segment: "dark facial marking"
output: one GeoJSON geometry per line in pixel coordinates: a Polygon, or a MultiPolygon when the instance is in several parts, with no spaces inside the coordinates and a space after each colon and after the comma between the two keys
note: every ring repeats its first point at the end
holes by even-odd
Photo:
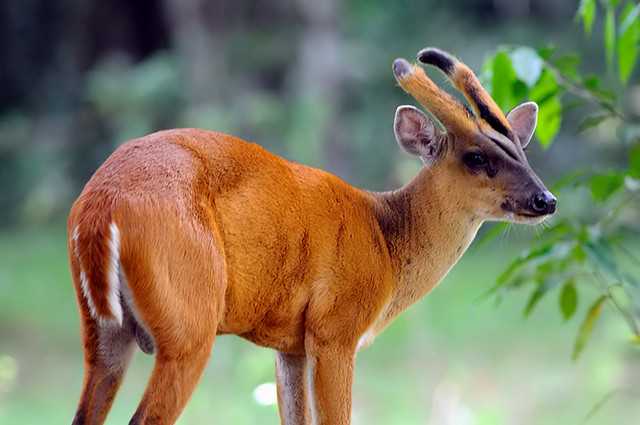
{"type": "Polygon", "coordinates": [[[511,158],[519,163],[519,159],[513,151],[509,148],[502,142],[492,138],[488,136],[492,142],[493,142],[504,152],[511,158]]]}
{"type": "Polygon", "coordinates": [[[483,102],[478,93],[475,87],[471,86],[467,86],[466,90],[469,96],[473,101],[477,107],[480,118],[484,119],[491,127],[508,138],[510,138],[510,132],[503,124],[490,110],[487,104],[483,102]]]}
{"type": "Polygon", "coordinates": [[[484,171],[490,179],[497,175],[498,171],[497,167],[495,165],[484,152],[470,151],[463,155],[462,160],[466,167],[470,169],[473,172],[477,172],[484,171]],[[482,161],[478,162],[475,158],[469,158],[473,156],[482,156],[482,161]]]}
{"type": "Polygon", "coordinates": [[[497,175],[498,171],[496,167],[490,162],[487,164],[486,171],[487,175],[489,178],[493,178],[497,175]]]}
{"type": "Polygon", "coordinates": [[[501,205],[501,207],[504,211],[509,212],[515,212],[515,209],[511,202],[508,200],[504,200],[501,205]]]}

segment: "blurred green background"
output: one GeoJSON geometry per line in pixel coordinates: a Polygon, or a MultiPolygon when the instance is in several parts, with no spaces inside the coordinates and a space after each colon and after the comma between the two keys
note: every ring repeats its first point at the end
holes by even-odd
{"type": "MultiPolygon", "coordinates": [[[[100,163],[122,142],[162,128],[199,127],[233,133],[288,158],[332,171],[356,186],[380,191],[400,187],[416,173],[420,163],[402,154],[394,141],[391,124],[396,106],[413,102],[395,85],[390,68],[395,56],[413,57],[420,48],[431,45],[451,51],[477,71],[500,44],[541,46],[551,42],[563,49],[582,51],[583,67],[599,71],[605,58],[573,21],[578,2],[550,0],[466,0],[433,1],[305,0],[237,1],[177,0],[151,1],[22,0],[0,2],[0,424],[70,424],[82,381],[82,356],[75,299],[67,267],[65,221],[69,206],[100,163]]],[[[608,401],[586,421],[590,424],[637,424],[640,417],[639,395],[625,389],[640,381],[640,354],[629,344],[626,323],[616,315],[605,315],[595,328],[595,338],[577,363],[569,357],[579,322],[564,323],[555,297],[547,297],[526,321],[521,314],[527,300],[508,295],[499,306],[483,296],[507,264],[536,237],[536,229],[515,226],[509,234],[485,244],[476,244],[431,295],[404,313],[358,357],[354,395],[354,424],[500,425],[505,424],[580,424],[602,400],[608,401]]],[[[178,423],[279,424],[273,398],[274,354],[235,337],[218,337],[209,368],[178,423]]],[[[606,126],[575,136],[579,113],[566,113],[557,141],[547,151],[532,143],[530,161],[546,182],[553,182],[574,165],[614,167],[626,160],[610,143],[614,129],[606,126]]],[[[127,423],[140,399],[153,360],[138,352],[107,422],[113,424],[127,423]]],[[[578,194],[558,203],[574,215],[590,209],[589,202],[578,194]]],[[[626,109],[640,116],[640,84],[632,77],[626,109]]],[[[578,303],[580,316],[589,305],[578,303]]],[[[596,24],[593,38],[603,30],[596,24]]]]}

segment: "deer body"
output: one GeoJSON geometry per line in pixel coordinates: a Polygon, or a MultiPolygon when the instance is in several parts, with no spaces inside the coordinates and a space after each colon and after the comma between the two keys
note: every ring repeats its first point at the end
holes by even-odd
{"type": "MultiPolygon", "coordinates": [[[[156,353],[156,366],[131,424],[169,424],[175,421],[189,398],[208,360],[216,334],[234,334],[275,351],[280,415],[284,424],[348,424],[350,419],[353,366],[357,350],[368,344],[393,318],[432,289],[464,253],[484,220],[519,214],[517,200],[508,195],[501,206],[494,205],[505,193],[495,194],[497,182],[483,177],[477,193],[460,189],[478,181],[478,170],[462,167],[445,140],[415,108],[398,108],[395,128],[397,140],[408,152],[417,151],[425,163],[438,160],[436,165],[424,167],[411,183],[394,192],[375,193],[357,189],[329,173],[282,159],[257,146],[225,134],[195,129],[161,131],[122,145],[95,173],[72,208],[68,222],[70,263],[82,320],[86,374],[74,424],[103,423],[117,391],[136,343],[146,353],[156,353]]],[[[517,170],[526,168],[503,154],[500,160],[517,170]]],[[[404,74],[395,72],[401,84],[404,74]]]]}

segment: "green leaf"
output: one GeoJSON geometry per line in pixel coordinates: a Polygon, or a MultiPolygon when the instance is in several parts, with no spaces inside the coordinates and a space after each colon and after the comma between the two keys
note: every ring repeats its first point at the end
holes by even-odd
{"type": "Polygon", "coordinates": [[[629,27],[633,25],[637,22],[638,16],[640,16],[640,3],[634,6],[633,3],[628,3],[623,10],[620,20],[621,22],[620,26],[620,30],[619,30],[621,34],[627,31],[629,27]]]}
{"type": "Polygon", "coordinates": [[[606,10],[605,24],[604,31],[604,42],[606,57],[607,65],[610,70],[613,65],[614,53],[616,39],[615,28],[616,23],[615,18],[615,11],[614,7],[610,6],[606,10]]]}
{"type": "Polygon", "coordinates": [[[620,387],[610,391],[605,394],[590,410],[587,414],[582,422],[584,424],[591,420],[602,408],[608,402],[621,391],[620,387]]]}
{"type": "Polygon", "coordinates": [[[534,49],[527,47],[520,47],[512,51],[510,55],[513,67],[518,78],[522,81],[529,87],[533,87],[540,77],[543,67],[543,61],[534,49]]]}
{"type": "Polygon", "coordinates": [[[580,64],[581,60],[579,54],[572,53],[560,57],[553,61],[555,66],[563,75],[571,78],[577,80],[579,76],[578,68],[580,64]]]}
{"type": "Polygon", "coordinates": [[[594,301],[594,302],[590,307],[581,325],[576,338],[573,351],[572,360],[577,360],[583,351],[592,333],[594,326],[601,314],[603,304],[607,298],[607,295],[602,295],[594,301]]]}
{"type": "Polygon", "coordinates": [[[601,88],[601,81],[597,76],[593,75],[589,75],[583,79],[583,83],[586,89],[590,92],[595,96],[602,100],[610,102],[614,101],[616,97],[615,94],[608,90],[601,88]]]}
{"type": "Polygon", "coordinates": [[[614,284],[608,284],[607,289],[609,298],[612,302],[612,305],[620,315],[622,315],[629,327],[629,329],[633,335],[640,335],[640,329],[635,316],[638,312],[635,308],[635,301],[632,294],[626,289],[634,289],[634,286],[628,286],[623,283],[616,283],[614,284]]]}
{"type": "Polygon", "coordinates": [[[578,9],[577,16],[582,20],[584,31],[587,35],[591,34],[596,11],[596,0],[581,0],[580,5],[578,9]]]}
{"type": "Polygon", "coordinates": [[[569,320],[574,314],[577,308],[578,294],[573,280],[568,280],[564,285],[560,293],[559,301],[562,314],[565,320],[569,320]]]}
{"type": "Polygon", "coordinates": [[[558,96],[555,96],[539,104],[538,124],[535,133],[540,143],[543,148],[548,148],[557,134],[560,128],[562,119],[562,105],[558,96]]]}
{"type": "Polygon", "coordinates": [[[577,244],[572,251],[571,256],[573,260],[577,263],[583,263],[586,259],[586,254],[584,250],[581,245],[577,244]]]}
{"type": "Polygon", "coordinates": [[[556,50],[556,46],[552,44],[548,44],[548,45],[538,48],[537,51],[538,55],[544,60],[548,60],[552,57],[556,50]]]}
{"type": "Polygon", "coordinates": [[[530,251],[525,252],[520,255],[510,263],[504,271],[500,274],[496,280],[496,284],[489,290],[489,293],[496,291],[509,282],[516,274],[520,269],[523,266],[534,259],[543,258],[551,254],[555,244],[547,243],[530,251]]]}
{"type": "Polygon", "coordinates": [[[606,174],[598,174],[593,176],[590,180],[590,188],[592,196],[595,201],[602,202],[606,201],[609,198],[624,185],[624,175],[616,172],[611,172],[606,174]]]}
{"type": "Polygon", "coordinates": [[[516,74],[511,62],[509,55],[504,51],[500,51],[495,56],[493,61],[492,84],[491,82],[492,92],[492,97],[503,110],[510,109],[514,106],[512,90],[513,83],[516,79],[516,74]]]}
{"type": "Polygon", "coordinates": [[[562,117],[562,105],[559,98],[559,87],[555,77],[550,71],[545,69],[536,84],[531,90],[529,96],[533,101],[537,102],[539,107],[538,122],[536,130],[536,135],[543,148],[547,148],[557,134],[560,128],[562,117]]]}
{"type": "Polygon", "coordinates": [[[583,119],[578,126],[578,133],[581,133],[591,128],[596,127],[606,120],[612,116],[608,113],[598,113],[593,115],[588,116],[583,119]]]}
{"type": "Polygon", "coordinates": [[[548,286],[544,284],[539,284],[535,290],[531,294],[526,305],[523,313],[525,317],[528,317],[538,303],[547,292],[548,286]]]}
{"type": "Polygon", "coordinates": [[[640,12],[640,5],[633,6],[631,3],[628,3],[623,10],[621,17],[621,23],[617,44],[618,66],[618,76],[623,85],[627,82],[637,61],[638,53],[638,45],[640,41],[640,20],[637,19],[640,12]]]}
{"type": "Polygon", "coordinates": [[[610,244],[604,239],[593,239],[583,244],[584,251],[587,254],[591,264],[597,268],[603,274],[609,276],[619,282],[625,281],[625,277],[619,266],[614,252],[610,244]]]}
{"type": "Polygon", "coordinates": [[[523,101],[527,99],[529,91],[528,86],[523,82],[519,80],[515,80],[512,85],[511,92],[512,90],[512,104],[516,105],[523,101]]]}
{"type": "Polygon", "coordinates": [[[538,81],[534,87],[532,87],[529,96],[531,99],[539,103],[544,102],[545,100],[554,96],[559,93],[559,87],[556,79],[552,72],[551,73],[548,69],[544,69],[538,81]]]}
{"type": "Polygon", "coordinates": [[[631,149],[629,156],[629,175],[634,178],[640,179],[640,143],[631,149]]]}
{"type": "Polygon", "coordinates": [[[590,90],[596,90],[600,88],[601,82],[599,76],[592,74],[590,74],[584,78],[583,83],[585,87],[586,88],[590,90]]]}

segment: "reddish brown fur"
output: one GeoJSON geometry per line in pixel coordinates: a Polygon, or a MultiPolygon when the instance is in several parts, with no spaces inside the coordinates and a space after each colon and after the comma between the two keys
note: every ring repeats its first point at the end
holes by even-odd
{"type": "MultiPolygon", "coordinates": [[[[381,248],[385,240],[376,222],[372,196],[351,187],[330,174],[284,161],[256,146],[227,135],[196,130],[177,130],[158,133],[129,143],[117,150],[94,175],[73,207],[69,220],[69,235],[78,226],[77,246],[70,238],[71,266],[77,291],[80,295],[79,262],[73,253],[77,248],[84,271],[91,267],[91,295],[105,317],[104,282],[105,245],[107,224],[114,220],[121,232],[120,260],[138,311],[154,338],[162,367],[156,369],[142,405],[153,411],[150,400],[162,399],[152,414],[169,423],[174,419],[200,374],[201,367],[183,378],[182,390],[185,394],[168,404],[165,395],[180,372],[167,370],[167,364],[192,355],[198,365],[203,366],[216,333],[233,333],[286,353],[301,355],[310,350],[354,351],[356,342],[389,295],[393,283],[388,252],[381,248]],[[362,252],[361,247],[374,245],[377,249],[362,252]]],[[[92,347],[97,345],[86,300],[79,295],[89,367],[93,361],[92,347]]]]}
{"type": "Polygon", "coordinates": [[[136,339],[143,328],[152,337],[157,352],[155,368],[131,424],[173,424],[187,402],[205,366],[217,334],[234,334],[278,351],[276,363],[280,412],[283,424],[349,424],[355,352],[374,338],[394,317],[433,288],[467,249],[483,220],[505,216],[499,205],[528,171],[527,165],[510,163],[508,171],[496,178],[471,173],[461,165],[460,156],[469,147],[495,149],[471,117],[462,115],[461,105],[442,94],[418,67],[399,84],[430,108],[453,130],[451,135],[424,142],[443,144],[434,166],[424,167],[411,183],[396,192],[372,193],[352,187],[329,173],[282,159],[255,145],[225,134],[193,129],[161,131],[122,145],[97,171],[73,206],[68,220],[70,264],[82,320],[86,375],[74,424],[103,424],[126,368],[136,339]],[[123,325],[115,324],[107,295],[107,268],[113,254],[109,247],[109,228],[114,222],[120,234],[119,259],[123,325]],[[80,272],[86,272],[90,299],[97,305],[94,317],[83,293],[80,272]]]}
{"type": "MultiPolygon", "coordinates": [[[[410,222],[418,210],[398,210],[388,197],[355,189],[331,174],[280,159],[257,146],[227,135],[199,130],[172,130],[154,134],[122,145],[98,170],[72,208],[69,220],[69,235],[79,225],[77,247],[70,238],[71,266],[82,316],[88,371],[95,367],[96,327],[80,290],[78,261],[73,252],[77,249],[83,259],[93,255],[97,264],[104,263],[102,244],[85,242],[84,233],[105,235],[94,228],[115,221],[121,233],[120,261],[141,319],[153,335],[158,352],[158,364],[139,410],[170,424],[184,405],[200,374],[216,333],[232,333],[288,354],[317,357],[317,385],[335,388],[338,370],[351,364],[358,339],[375,323],[380,329],[405,306],[430,289],[447,270],[434,270],[425,287],[411,293],[409,299],[396,299],[397,306],[386,312],[383,320],[376,322],[384,305],[388,305],[404,271],[400,241],[409,237],[410,222]],[[190,365],[190,371],[171,370],[173,364],[190,365]]],[[[323,412],[341,411],[344,419],[348,414],[346,393],[329,391],[317,403],[329,406],[323,412]]],[[[104,279],[89,280],[94,295],[100,302],[104,279]]],[[[432,244],[444,243],[449,234],[432,240],[432,244]]],[[[96,418],[103,418],[110,403],[106,403],[96,418]]],[[[416,195],[412,202],[421,202],[426,193],[416,195]]],[[[430,201],[434,208],[443,200],[434,198],[430,201]]],[[[349,382],[340,382],[340,387],[350,387],[349,382]]],[[[460,216],[452,211],[448,219],[460,216]]]]}

